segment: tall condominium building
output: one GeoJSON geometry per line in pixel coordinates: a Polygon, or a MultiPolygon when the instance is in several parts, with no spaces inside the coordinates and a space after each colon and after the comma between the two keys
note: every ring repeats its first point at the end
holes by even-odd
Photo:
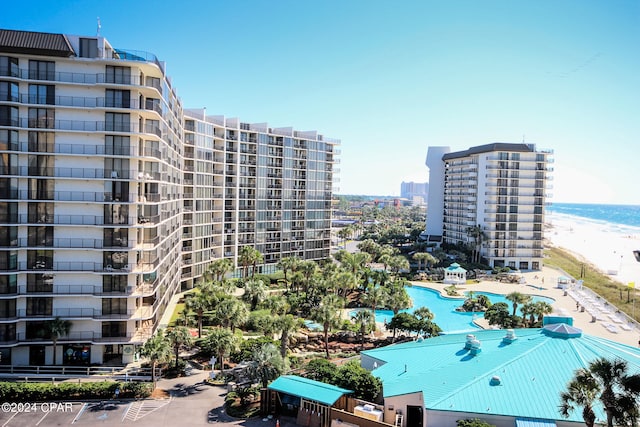
{"type": "Polygon", "coordinates": [[[543,228],[547,191],[550,187],[551,151],[537,151],[532,144],[493,143],[457,152],[449,152],[448,147],[429,147],[426,164],[430,169],[430,188],[426,232],[431,240],[439,240],[452,244],[460,243],[474,247],[478,244],[481,256],[493,267],[505,266],[521,269],[541,269],[543,256],[543,228]]]}
{"type": "Polygon", "coordinates": [[[333,174],[338,152],[335,147],[338,141],[323,136],[314,131],[303,132],[287,128],[271,128],[265,123],[251,124],[219,116],[207,116],[203,110],[186,110],[185,115],[185,199],[183,253],[183,287],[190,287],[200,279],[211,260],[223,257],[231,259],[238,266],[239,249],[244,246],[254,247],[264,256],[264,264],[259,266],[263,273],[275,270],[277,262],[284,257],[317,260],[329,257],[331,222],[331,206],[333,174]]]}
{"type": "Polygon", "coordinates": [[[111,360],[123,363],[132,361],[137,347],[153,333],[171,297],[183,286],[194,285],[211,261],[224,257],[235,259],[240,245],[253,245],[265,254],[265,262],[277,262],[280,256],[294,255],[316,259],[328,254],[332,168],[336,141],[328,141],[316,134],[274,129],[214,118],[187,117],[162,64],[152,53],[115,49],[104,38],[5,30],[0,31],[0,364],[26,365],[102,363],[111,360]],[[72,322],[70,331],[58,338],[55,355],[50,325],[58,318],[72,322]]]}

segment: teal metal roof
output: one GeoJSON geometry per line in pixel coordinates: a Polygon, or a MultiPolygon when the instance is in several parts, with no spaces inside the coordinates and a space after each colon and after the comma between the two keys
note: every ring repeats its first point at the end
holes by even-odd
{"type": "Polygon", "coordinates": [[[328,405],[333,405],[342,395],[352,393],[352,390],[343,389],[332,385],[301,377],[300,376],[281,376],[271,383],[268,387],[269,389],[296,396],[328,405]]]}
{"type": "MultiPolygon", "coordinates": [[[[640,373],[640,349],[601,338],[585,335],[573,337],[545,333],[542,329],[516,329],[517,339],[509,344],[503,341],[506,330],[483,330],[473,333],[481,343],[481,351],[476,357],[464,348],[467,334],[452,334],[365,351],[363,355],[376,359],[379,367],[371,372],[383,381],[383,396],[387,397],[422,392],[426,409],[556,420],[564,420],[557,409],[560,403],[559,395],[573,377],[575,369],[587,367],[590,362],[600,357],[624,359],[628,362],[629,373],[640,373]]],[[[573,412],[569,420],[583,422],[580,409],[573,412]]],[[[598,407],[598,418],[604,420],[604,412],[598,407]]]]}
{"type": "Polygon", "coordinates": [[[556,427],[555,421],[551,420],[538,419],[530,418],[516,418],[516,427],[556,427]]]}

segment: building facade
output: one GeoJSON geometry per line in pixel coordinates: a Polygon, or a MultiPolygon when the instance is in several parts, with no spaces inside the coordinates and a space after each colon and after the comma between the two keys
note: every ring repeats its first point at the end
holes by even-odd
{"type": "Polygon", "coordinates": [[[443,182],[441,186],[431,185],[427,218],[427,234],[431,236],[442,236],[441,242],[468,245],[478,251],[491,267],[509,267],[517,269],[538,269],[542,268],[543,248],[543,229],[547,192],[550,188],[551,151],[537,151],[533,145],[525,144],[494,143],[452,153],[445,147],[434,147],[433,153],[428,154],[427,164],[434,173],[434,180],[443,182]],[[437,209],[441,203],[442,210],[437,209]]]}
{"type": "Polygon", "coordinates": [[[402,181],[401,185],[400,198],[407,199],[415,203],[417,201],[422,201],[422,205],[427,201],[428,193],[429,183],[406,182],[402,181]]]}
{"type": "Polygon", "coordinates": [[[182,103],[165,72],[165,65],[150,53],[115,49],[103,37],[83,37],[0,29],[0,363],[17,365],[80,364],[133,361],[136,348],[154,332],[169,302],[180,287],[193,285],[213,260],[238,255],[238,245],[249,244],[265,253],[265,262],[277,262],[280,256],[296,255],[310,260],[328,254],[332,168],[335,144],[314,133],[243,129],[245,125],[233,120],[185,119],[182,103]],[[56,317],[71,322],[70,332],[55,337],[46,329],[56,317]],[[281,142],[281,155],[271,159],[270,137],[281,142]],[[248,232],[250,223],[256,229],[252,243],[248,232]],[[302,150],[295,144],[308,144],[311,148],[302,150]],[[284,176],[279,190],[277,173],[284,176]]]}

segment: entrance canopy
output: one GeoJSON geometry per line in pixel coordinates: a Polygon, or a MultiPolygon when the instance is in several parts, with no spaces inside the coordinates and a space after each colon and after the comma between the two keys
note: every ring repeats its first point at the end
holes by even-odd
{"type": "Polygon", "coordinates": [[[344,389],[328,384],[296,376],[286,375],[288,376],[281,376],[269,385],[268,389],[273,390],[331,406],[343,395],[352,393],[352,391],[344,389]]]}

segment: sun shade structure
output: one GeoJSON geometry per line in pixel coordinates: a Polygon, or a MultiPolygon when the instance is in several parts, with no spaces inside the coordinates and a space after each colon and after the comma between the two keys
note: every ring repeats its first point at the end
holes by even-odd
{"type": "Polygon", "coordinates": [[[328,384],[312,380],[297,376],[281,376],[269,385],[268,389],[299,397],[331,406],[343,395],[352,393],[351,390],[344,389],[328,384]]]}

